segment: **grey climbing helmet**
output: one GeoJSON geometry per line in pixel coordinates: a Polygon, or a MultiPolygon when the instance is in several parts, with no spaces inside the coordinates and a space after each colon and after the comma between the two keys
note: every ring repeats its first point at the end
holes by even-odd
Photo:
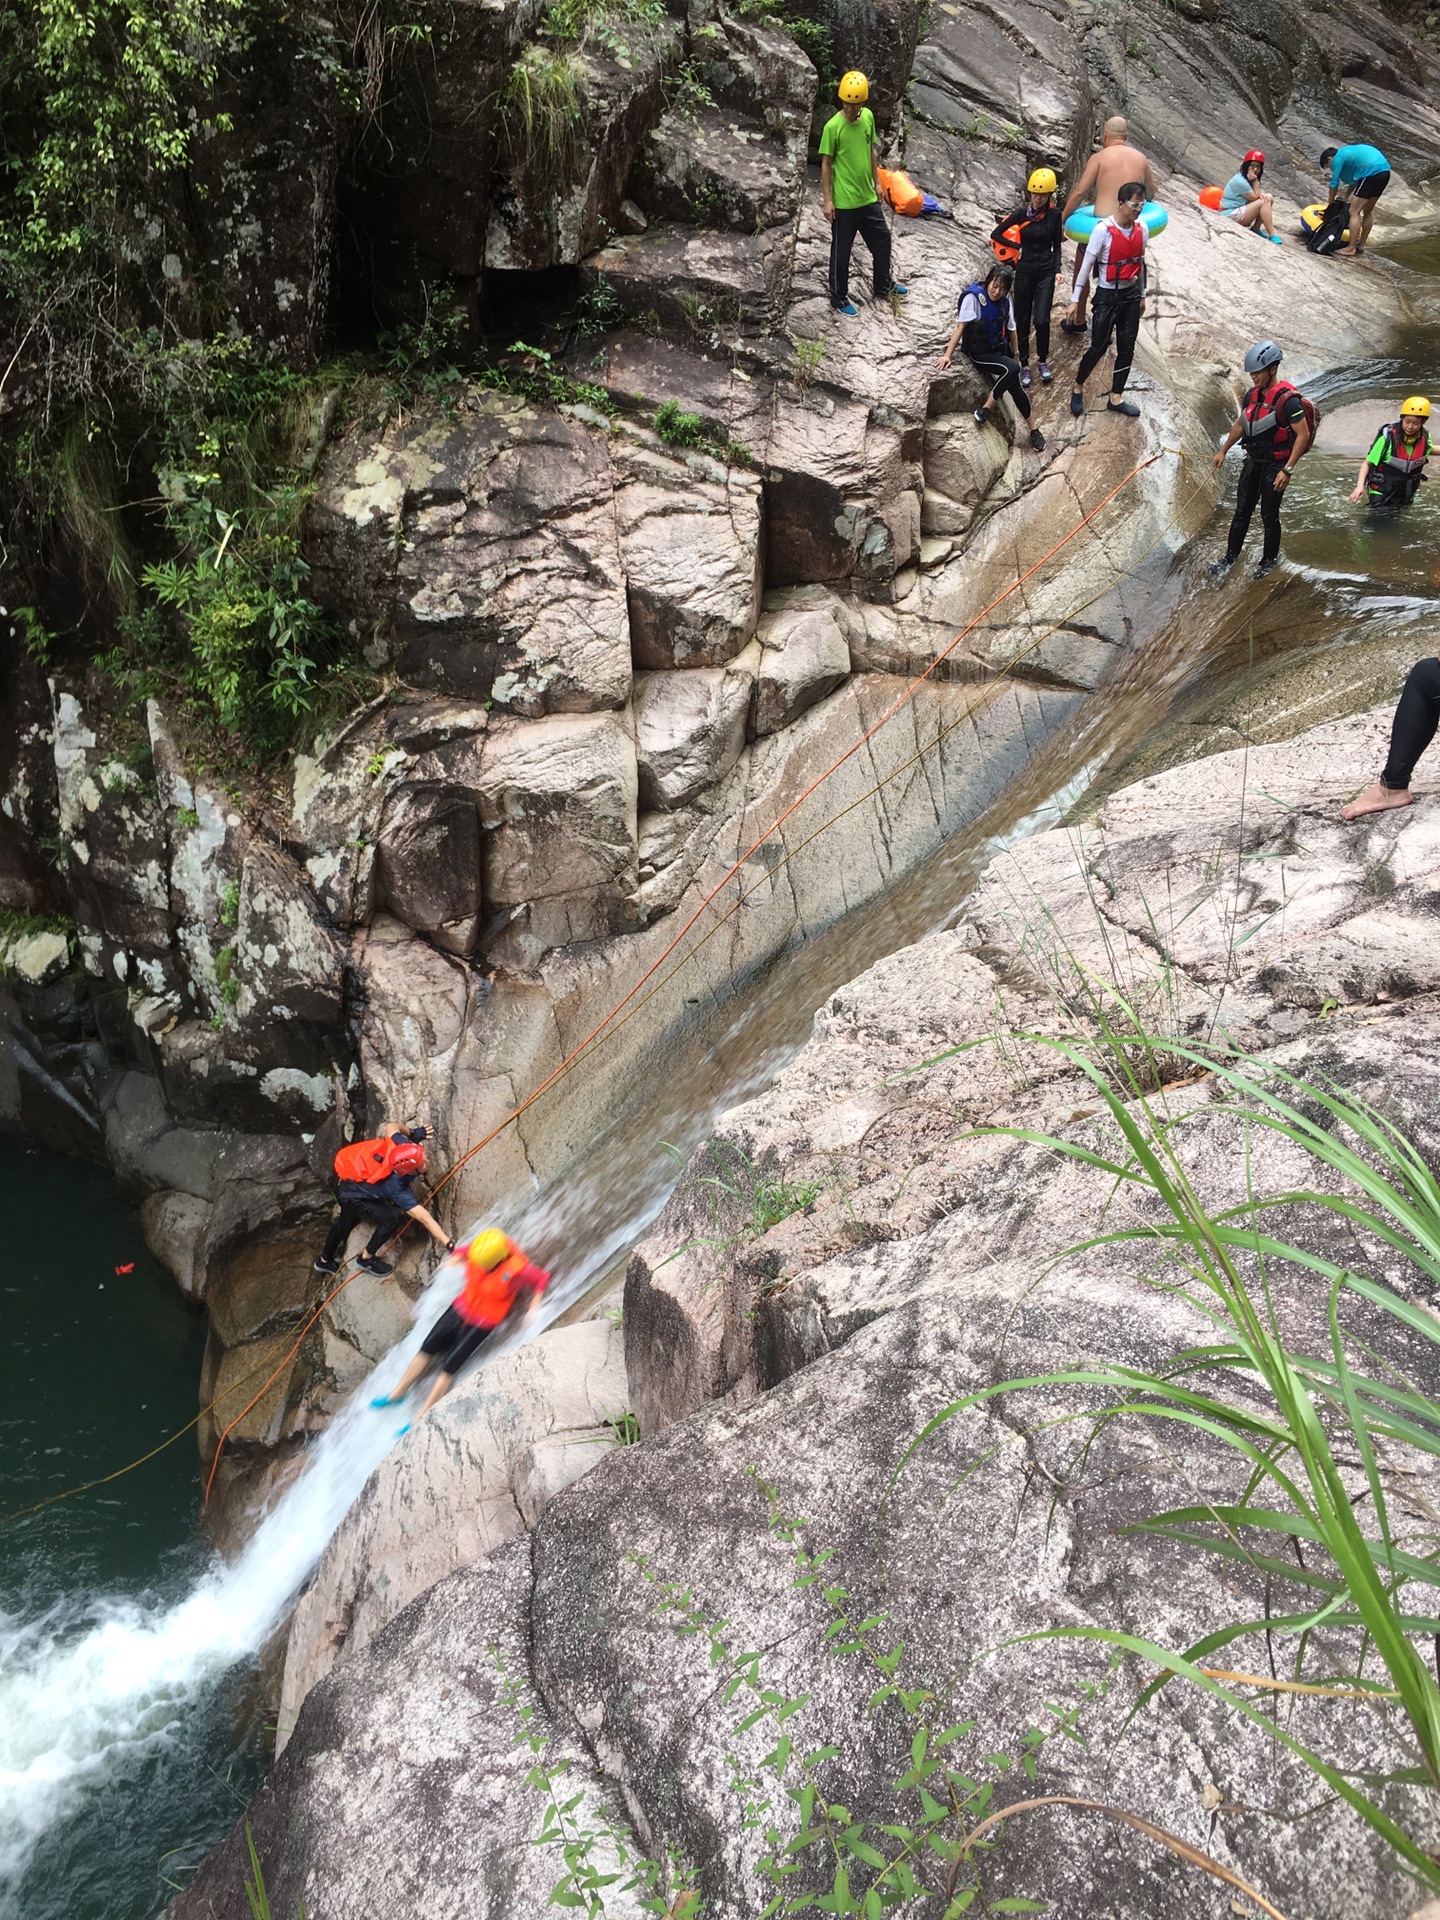
{"type": "Polygon", "coordinates": [[[1244,362],[1245,373],[1252,375],[1279,364],[1283,357],[1281,348],[1271,340],[1265,340],[1257,343],[1247,351],[1244,362]]]}

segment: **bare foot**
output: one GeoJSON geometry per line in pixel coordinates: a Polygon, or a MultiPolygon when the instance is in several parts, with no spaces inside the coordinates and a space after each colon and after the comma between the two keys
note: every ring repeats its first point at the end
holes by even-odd
{"type": "Polygon", "coordinates": [[[1396,809],[1412,804],[1412,797],[1409,790],[1392,790],[1385,787],[1378,781],[1367,786],[1348,804],[1342,809],[1342,819],[1348,821],[1367,815],[1396,809]]]}

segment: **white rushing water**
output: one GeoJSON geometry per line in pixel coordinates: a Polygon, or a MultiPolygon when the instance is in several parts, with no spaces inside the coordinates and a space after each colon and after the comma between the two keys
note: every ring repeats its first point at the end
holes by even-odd
{"type": "MultiPolygon", "coordinates": [[[[321,1435],[302,1471],[263,1520],[240,1557],[228,1566],[216,1558],[183,1597],[167,1602],[104,1597],[78,1601],[26,1622],[0,1615],[0,1915],[19,1918],[18,1886],[37,1845],[47,1831],[77,1814],[107,1777],[139,1770],[161,1745],[176,1740],[225,1672],[257,1652],[281,1620],[372,1471],[394,1444],[403,1414],[373,1410],[369,1400],[395,1384],[428,1326],[458,1290],[457,1266],[443,1263],[416,1308],[412,1332],[389,1353],[321,1435]]],[[[596,1218],[580,1184],[568,1187],[562,1199],[540,1198],[506,1223],[523,1245],[585,1245],[585,1256],[567,1264],[557,1298],[512,1335],[506,1346],[531,1338],[606,1271],[657,1210],[669,1181],[655,1180],[634,1211],[597,1241],[586,1241],[579,1223],[596,1218]]]]}

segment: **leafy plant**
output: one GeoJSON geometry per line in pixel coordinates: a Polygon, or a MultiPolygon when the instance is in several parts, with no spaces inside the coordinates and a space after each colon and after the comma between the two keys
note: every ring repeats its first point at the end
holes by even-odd
{"type": "Polygon", "coordinates": [[[236,951],[232,944],[223,948],[216,954],[214,964],[215,974],[221,1000],[226,1006],[233,1006],[239,1001],[240,983],[235,971],[236,951]]]}
{"type": "Polygon", "coordinates": [[[822,337],[810,338],[798,338],[794,339],[795,364],[794,377],[797,385],[803,391],[810,387],[826,355],[826,342],[822,337]]]}
{"type": "MultiPolygon", "coordinates": [[[[272,1912],[261,1866],[248,1819],[243,1823],[249,1859],[249,1874],[246,1878],[245,1888],[253,1920],[272,1920],[272,1912]]],[[[299,1907],[299,1920],[305,1920],[303,1898],[299,1907]]]]}
{"type": "Polygon", "coordinates": [[[568,51],[532,42],[514,64],[497,97],[497,116],[506,147],[514,163],[528,176],[561,185],[572,179],[584,151],[582,104],[577,72],[568,51]]]}
{"type": "Polygon", "coordinates": [[[239,880],[231,880],[221,891],[218,910],[221,924],[227,928],[234,928],[238,925],[241,891],[239,880]]]}
{"type": "Polygon", "coordinates": [[[1210,1692],[1287,1749],[1368,1823],[1426,1887],[1440,1892],[1440,1862],[1373,1789],[1393,1782],[1440,1788],[1440,1690],[1416,1636],[1440,1636],[1440,1558],[1431,1542],[1410,1543],[1397,1506],[1414,1510],[1417,1495],[1409,1473],[1396,1484],[1392,1447],[1440,1458],[1440,1406],[1376,1351],[1374,1314],[1429,1351],[1440,1345],[1440,1319],[1372,1275],[1272,1230],[1269,1218],[1282,1209],[1309,1208],[1342,1222],[1353,1248],[1378,1245],[1432,1285],[1440,1281],[1440,1180],[1406,1134],[1359,1096],[1228,1050],[1165,1045],[1215,1077],[1224,1097],[1203,1110],[1236,1118],[1248,1137],[1266,1133],[1309,1157],[1319,1183],[1258,1196],[1216,1212],[1206,1206],[1186,1166],[1181,1143],[1191,1117],[1158,1111],[1130,1063],[1130,1038],[1102,1038],[1092,1047],[1033,1035],[1087,1074],[1104,1104],[1118,1144],[1112,1153],[1050,1134],[1016,1134],[1163,1203],[1164,1218],[1098,1235],[1069,1251],[1140,1246],[1153,1256],[1150,1278],[1186,1294],[1217,1327],[1218,1342],[1183,1353],[1161,1372],[1104,1364],[1002,1382],[944,1408],[916,1440],[911,1453],[964,1408],[1021,1388],[1092,1385],[1112,1396],[1079,1419],[1091,1430],[1130,1418],[1200,1429],[1233,1450],[1243,1474],[1238,1498],[1173,1508],[1141,1523],[1139,1529],[1214,1557],[1311,1596],[1314,1604],[1235,1619],[1179,1653],[1114,1628],[1061,1628],[1036,1636],[1098,1640],[1163,1669],[1138,1697],[1137,1712],[1171,1676],[1210,1692]],[[1235,1689],[1237,1684],[1346,1701],[1393,1702],[1404,1718],[1420,1763],[1377,1782],[1336,1765],[1235,1689]],[[1328,1352],[1304,1354],[1288,1344],[1274,1298],[1275,1275],[1316,1275],[1327,1285],[1328,1352]],[[1240,1674],[1206,1665],[1224,1648],[1251,1633],[1294,1646],[1290,1679],[1240,1674]],[[1306,1672],[1314,1634],[1322,1625],[1328,1635],[1353,1635],[1353,1673],[1306,1672]],[[1365,1303],[1373,1322],[1363,1340],[1345,1329],[1341,1307],[1352,1296],[1365,1303]],[[1359,1500],[1347,1475],[1354,1460],[1364,1482],[1359,1500]],[[1365,1674],[1372,1656],[1384,1668],[1384,1679],[1365,1674]]]}
{"type": "Polygon", "coordinates": [[[592,336],[604,333],[618,325],[623,316],[623,305],[612,283],[602,274],[598,274],[592,286],[582,295],[577,308],[579,329],[582,335],[592,336]]]}
{"type": "Polygon", "coordinates": [[[669,446],[698,447],[707,444],[709,438],[705,424],[700,415],[683,410],[675,399],[670,399],[661,403],[654,416],[655,431],[669,446]]]}

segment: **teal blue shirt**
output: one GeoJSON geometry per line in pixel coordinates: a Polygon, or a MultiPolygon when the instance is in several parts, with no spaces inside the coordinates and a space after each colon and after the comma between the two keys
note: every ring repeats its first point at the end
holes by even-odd
{"type": "Polygon", "coordinates": [[[1373,175],[1390,172],[1390,162],[1378,148],[1366,143],[1355,143],[1338,148],[1333,161],[1330,186],[1333,191],[1344,185],[1352,185],[1373,175]]]}

